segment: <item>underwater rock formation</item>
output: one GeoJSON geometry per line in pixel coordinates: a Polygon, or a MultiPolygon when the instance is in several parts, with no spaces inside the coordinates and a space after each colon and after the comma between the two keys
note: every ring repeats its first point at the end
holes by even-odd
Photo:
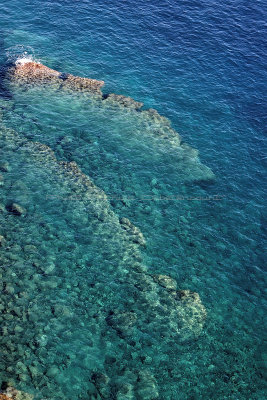
{"type": "MultiPolygon", "coordinates": [[[[22,218],[12,211],[16,202],[15,197],[11,211],[7,203],[0,214],[0,225],[5,237],[5,246],[1,246],[1,289],[2,329],[1,346],[3,357],[1,368],[6,380],[13,378],[30,388],[46,392],[48,398],[57,389],[57,399],[64,398],[64,386],[58,389],[57,374],[67,379],[70,370],[84,364],[88,353],[89,369],[86,376],[92,371],[91,382],[84,381],[85,390],[97,391],[103,398],[152,400],[158,398],[160,390],[157,386],[157,364],[149,371],[144,369],[143,360],[149,357],[148,352],[168,351],[169,342],[181,343],[196,339],[201,333],[205,321],[206,311],[198,295],[194,292],[177,290],[177,281],[166,275],[151,275],[142,262],[141,246],[145,243],[142,233],[126,218],[119,218],[112,210],[105,193],[95,185],[89,177],[83,173],[75,162],[59,162],[50,148],[42,144],[32,142],[10,129],[0,125],[0,145],[6,160],[12,164],[12,174],[7,177],[7,190],[12,187],[16,169],[23,172],[19,186],[28,188],[27,211],[22,218]],[[59,217],[61,229],[53,225],[59,217]],[[95,356],[96,349],[102,349],[95,356]],[[54,360],[48,364],[47,358],[54,360]]],[[[19,206],[25,208],[23,201],[19,206]]]]}
{"type": "Polygon", "coordinates": [[[57,90],[67,90],[71,93],[82,94],[85,96],[85,101],[90,95],[90,101],[94,101],[98,107],[114,111],[119,110],[135,116],[138,124],[137,133],[151,138],[152,151],[154,146],[162,152],[170,150],[174,152],[178,169],[182,180],[190,182],[192,181],[213,180],[215,177],[210,168],[202,164],[199,159],[197,150],[193,149],[189,146],[181,142],[179,134],[172,128],[171,123],[167,118],[159,114],[156,110],[151,108],[147,109],[143,108],[144,104],[126,96],[114,94],[104,94],[100,91],[105,82],[86,78],[76,77],[70,74],[63,74],[55,70],[51,69],[40,63],[35,62],[29,59],[18,59],[16,63],[9,68],[6,76],[9,82],[30,87],[37,85],[41,86],[45,85],[57,90]]]}
{"type": "Polygon", "coordinates": [[[0,246],[3,246],[5,242],[5,240],[4,236],[0,235],[0,246]]]}
{"type": "Polygon", "coordinates": [[[10,397],[8,397],[4,394],[1,394],[0,392],[0,400],[10,400],[10,397]]]}
{"type": "Polygon", "coordinates": [[[166,288],[166,289],[173,290],[175,291],[177,288],[177,282],[173,279],[166,275],[154,275],[153,277],[154,281],[158,283],[160,285],[166,288]]]}
{"type": "Polygon", "coordinates": [[[111,94],[103,95],[103,99],[105,100],[105,103],[107,103],[112,106],[117,106],[119,105],[123,107],[128,108],[135,110],[140,110],[144,105],[144,103],[135,101],[135,100],[130,97],[122,96],[124,95],[119,95],[112,93],[111,94]]]}
{"type": "Polygon", "coordinates": [[[17,390],[13,387],[12,386],[8,386],[1,394],[0,392],[0,400],[33,400],[33,396],[27,393],[17,390]]]}
{"type": "Polygon", "coordinates": [[[7,204],[6,208],[7,210],[8,211],[13,214],[19,216],[25,215],[26,213],[26,212],[25,208],[24,208],[20,205],[16,203],[10,203],[12,204],[7,204]]]}
{"type": "Polygon", "coordinates": [[[142,399],[143,400],[153,400],[158,398],[159,396],[158,390],[157,383],[154,376],[152,375],[150,371],[146,370],[139,372],[138,377],[137,392],[138,398],[142,399]]]}
{"type": "Polygon", "coordinates": [[[3,163],[0,163],[0,171],[5,172],[11,171],[10,170],[10,168],[9,163],[5,162],[1,162],[3,163]]]}
{"type": "Polygon", "coordinates": [[[142,233],[137,227],[132,224],[128,218],[123,218],[125,217],[121,218],[120,219],[120,223],[123,228],[129,235],[132,239],[132,241],[141,245],[144,246],[146,245],[146,242],[144,237],[142,233]]]}

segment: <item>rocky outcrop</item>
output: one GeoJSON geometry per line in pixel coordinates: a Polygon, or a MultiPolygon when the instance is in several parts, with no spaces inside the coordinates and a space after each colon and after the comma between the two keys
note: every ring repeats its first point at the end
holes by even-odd
{"type": "Polygon", "coordinates": [[[62,73],[52,69],[40,63],[31,60],[23,59],[19,59],[10,69],[8,75],[11,80],[16,82],[30,84],[50,84],[57,88],[64,89],[68,89],[74,91],[79,91],[97,93],[101,93],[101,88],[105,82],[92,79],[79,77],[69,74],[62,73]]]}
{"type": "Polygon", "coordinates": [[[0,392],[0,400],[10,400],[11,398],[6,396],[5,394],[1,394],[0,392]]]}
{"type": "Polygon", "coordinates": [[[12,386],[8,386],[1,394],[0,392],[0,400],[33,400],[34,396],[24,392],[17,390],[13,387],[12,386]]]}

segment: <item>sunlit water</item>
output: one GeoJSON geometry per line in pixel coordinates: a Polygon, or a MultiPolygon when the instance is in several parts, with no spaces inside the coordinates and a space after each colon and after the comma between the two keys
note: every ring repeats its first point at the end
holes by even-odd
{"type": "Polygon", "coordinates": [[[264,5],[260,2],[247,6],[230,2],[202,4],[184,1],[178,6],[172,1],[158,5],[152,1],[147,4],[116,1],[110,6],[101,2],[16,2],[2,4],[1,60],[3,67],[20,56],[40,61],[57,70],[106,81],[104,93],[113,92],[130,96],[168,116],[184,141],[199,150],[201,162],[211,168],[217,177],[214,182],[196,182],[193,178],[195,170],[177,159],[177,152],[166,143],[155,139],[138,113],[105,106],[84,96],[64,94],[41,88],[21,89],[2,81],[1,116],[4,125],[1,129],[1,234],[6,244],[0,247],[2,266],[2,355],[0,365],[2,382],[11,381],[15,386],[35,395],[37,399],[154,399],[264,399],[264,304],[265,300],[264,261],[264,235],[266,228],[264,209],[264,61],[262,27],[264,5]],[[166,274],[177,280],[178,288],[198,292],[207,313],[204,329],[195,337],[188,333],[177,338],[168,336],[156,314],[152,317],[141,292],[135,292],[135,275],[131,276],[136,264],[144,265],[149,275],[166,274]],[[50,146],[58,160],[74,161],[99,189],[90,199],[73,176],[66,176],[57,165],[38,158],[42,148],[31,147],[32,141],[50,146]],[[106,322],[110,313],[126,309],[138,315],[138,329],[125,338],[106,322]],[[144,235],[146,246],[140,246],[129,239],[119,222],[120,217],[127,217],[144,235]],[[147,371],[155,377],[158,398],[151,382],[145,385],[139,372],[147,371]],[[104,373],[110,379],[99,392],[94,373],[104,373]],[[13,201],[25,208],[25,215],[15,216],[8,207],[13,201]]]}

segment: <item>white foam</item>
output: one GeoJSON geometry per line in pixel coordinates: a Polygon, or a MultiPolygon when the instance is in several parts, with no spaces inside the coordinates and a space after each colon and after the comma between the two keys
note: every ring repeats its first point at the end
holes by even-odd
{"type": "Polygon", "coordinates": [[[21,58],[20,58],[16,60],[15,64],[18,65],[23,65],[27,63],[33,62],[34,61],[30,58],[25,57],[21,58]]]}

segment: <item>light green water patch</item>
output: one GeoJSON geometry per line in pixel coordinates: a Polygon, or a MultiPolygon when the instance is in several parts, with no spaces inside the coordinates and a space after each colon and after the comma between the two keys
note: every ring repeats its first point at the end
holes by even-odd
{"type": "MultiPolygon", "coordinates": [[[[142,108],[142,103],[136,102],[132,99],[112,94],[103,97],[94,97],[82,92],[79,96],[72,95],[61,89],[55,90],[48,88],[28,85],[21,88],[14,84],[9,84],[15,100],[22,107],[26,107],[29,115],[36,113],[44,120],[56,114],[67,112],[64,123],[70,123],[78,129],[90,127],[93,129],[105,126],[108,131],[99,133],[106,136],[108,140],[113,142],[114,148],[130,151],[135,155],[141,150],[149,152],[147,156],[160,163],[165,161],[163,157],[168,153],[169,161],[177,172],[180,181],[188,182],[214,179],[214,175],[210,169],[201,163],[198,157],[198,152],[182,142],[177,132],[172,129],[170,121],[166,118],[158,114],[156,110],[142,108]],[[40,116],[38,107],[47,114],[40,116]],[[44,100],[44,92],[46,100],[44,100]]],[[[56,125],[64,129],[64,124],[60,118],[56,125]]],[[[111,145],[110,151],[114,150],[111,145]]]]}
{"type": "MultiPolygon", "coordinates": [[[[257,262],[257,243],[247,239],[245,230],[238,229],[238,216],[229,210],[226,199],[216,187],[209,186],[205,188],[185,181],[186,162],[177,160],[177,151],[153,135],[141,133],[149,127],[132,110],[103,106],[84,98],[43,91],[35,88],[30,91],[16,91],[12,101],[3,107],[3,117],[9,126],[17,127],[22,137],[47,144],[55,151],[58,158],[69,161],[76,161],[98,186],[104,190],[113,208],[120,217],[127,217],[141,229],[146,241],[146,247],[141,255],[151,274],[167,274],[176,278],[180,288],[187,288],[199,292],[207,310],[207,317],[203,335],[196,341],[185,342],[162,339],[155,345],[154,334],[140,335],[140,330],[132,331],[139,348],[128,343],[125,348],[125,339],[118,339],[118,330],[111,327],[113,336],[104,336],[103,342],[116,344],[116,363],[112,357],[108,365],[103,361],[99,368],[114,383],[121,373],[123,382],[130,383],[129,392],[134,399],[137,394],[137,386],[132,382],[139,379],[137,373],[127,379],[121,369],[127,364],[128,371],[145,366],[156,379],[159,394],[164,399],[180,399],[177,387],[181,388],[181,395],[188,392],[188,382],[190,382],[192,396],[198,397],[200,393],[208,398],[227,394],[246,400],[248,388],[256,400],[261,394],[263,369],[260,338],[263,332],[261,304],[264,282],[259,279],[257,287],[251,285],[246,293],[241,285],[245,267],[257,262]],[[218,201],[212,201],[213,196],[219,194],[218,201]],[[179,165],[184,168],[181,173],[179,165]]],[[[125,296],[114,284],[107,296],[116,309],[125,296]]],[[[82,256],[86,251],[82,243],[87,234],[82,235],[82,230],[75,224],[73,238],[82,256]]],[[[62,194],[53,198],[55,191],[49,189],[50,202],[47,206],[48,214],[53,210],[61,209],[62,194]]],[[[57,230],[65,238],[70,226],[58,223],[57,230]]],[[[109,268],[109,252],[100,255],[100,263],[109,268]]],[[[246,230],[258,234],[258,226],[246,225],[246,230]]],[[[111,274],[103,276],[108,283],[116,270],[111,268],[111,274]]],[[[147,305],[146,300],[138,293],[134,298],[147,305]]],[[[115,317],[109,320],[111,326],[119,321],[115,317]]],[[[73,204],[64,215],[70,215],[73,209],[73,204]]],[[[61,219],[56,214],[52,221],[61,219]]],[[[88,256],[91,262],[96,256],[88,256]]],[[[136,315],[136,307],[130,306],[136,315]]],[[[123,321],[129,317],[134,315],[125,315],[123,321]]],[[[96,247],[94,239],[91,249],[96,247]]],[[[158,327],[162,326],[156,318],[158,327]]]]}
{"type": "Polygon", "coordinates": [[[74,163],[58,162],[53,153],[47,146],[29,141],[1,125],[1,169],[4,175],[0,196],[1,270],[2,285],[1,300],[1,345],[3,356],[0,366],[2,382],[9,381],[28,392],[33,392],[37,398],[74,399],[84,396],[91,398],[129,398],[146,399],[161,398],[160,364],[164,358],[172,367],[177,352],[183,343],[191,343],[201,335],[206,317],[206,311],[197,294],[186,291],[179,291],[175,279],[150,274],[143,265],[140,247],[145,245],[145,239],[139,230],[127,219],[119,219],[112,211],[106,196],[74,163]]]}
{"type": "Polygon", "coordinates": [[[188,277],[187,284],[191,282],[191,272],[185,254],[183,241],[197,252],[202,244],[192,239],[194,226],[198,217],[200,201],[193,201],[198,198],[209,199],[209,192],[195,186],[186,186],[185,182],[190,184],[202,174],[202,168],[207,168],[198,161],[197,152],[192,149],[184,150],[176,146],[172,147],[168,141],[150,134],[150,130],[163,129],[159,123],[150,123],[141,117],[140,113],[130,109],[104,105],[102,101],[95,100],[87,96],[74,96],[35,88],[25,91],[18,89],[13,94],[12,107],[4,113],[4,120],[30,140],[37,140],[50,146],[62,160],[75,160],[91,178],[104,190],[117,213],[122,217],[126,216],[137,223],[147,238],[147,264],[157,268],[172,268],[177,275],[178,265],[187,265],[188,271],[185,267],[179,277],[184,280],[184,272],[188,277]]]}
{"type": "MultiPolygon", "coordinates": [[[[50,146],[62,160],[76,161],[98,186],[104,190],[116,212],[122,217],[126,216],[138,225],[147,238],[146,263],[154,268],[172,269],[174,273],[178,274],[179,280],[186,280],[186,285],[191,284],[191,277],[197,268],[198,274],[205,275],[206,267],[202,268],[203,260],[207,259],[211,269],[214,259],[227,268],[228,258],[235,253],[234,239],[230,237],[230,244],[225,239],[229,229],[224,218],[225,194],[220,192],[220,186],[204,188],[192,184],[203,165],[199,163],[196,152],[191,149],[189,153],[171,145],[164,139],[149,135],[150,127],[146,119],[142,119],[139,113],[130,109],[111,106],[103,106],[103,102],[95,100],[87,96],[76,96],[35,88],[25,91],[17,88],[13,93],[12,107],[4,112],[4,120],[11,126],[15,127],[30,140],[37,140],[50,146]]],[[[155,129],[158,124],[151,124],[151,130],[155,129]]]]}

